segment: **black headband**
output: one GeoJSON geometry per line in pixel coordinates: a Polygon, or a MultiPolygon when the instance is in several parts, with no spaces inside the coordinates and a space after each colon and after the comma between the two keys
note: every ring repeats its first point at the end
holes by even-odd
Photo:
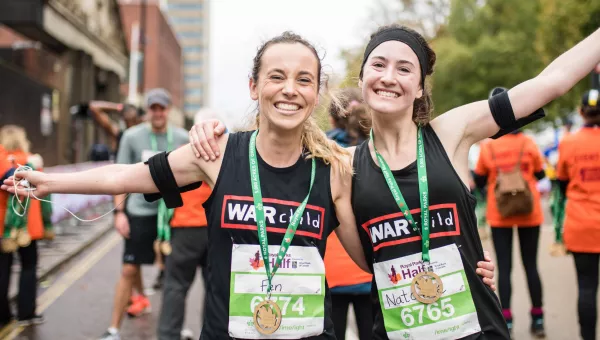
{"type": "Polygon", "coordinates": [[[429,58],[428,54],[416,37],[411,33],[401,28],[389,28],[391,29],[384,30],[376,34],[369,42],[365,50],[360,72],[360,77],[362,80],[364,66],[369,56],[374,49],[381,44],[387,41],[398,41],[404,43],[410,47],[417,56],[420,65],[421,73],[421,83],[423,90],[426,73],[429,68],[428,62],[429,58]]]}

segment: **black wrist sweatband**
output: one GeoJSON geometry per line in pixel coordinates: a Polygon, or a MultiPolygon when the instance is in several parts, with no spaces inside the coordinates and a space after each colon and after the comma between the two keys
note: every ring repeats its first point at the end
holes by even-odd
{"type": "Polygon", "coordinates": [[[516,120],[508,95],[508,91],[504,91],[495,95],[488,99],[488,103],[493,117],[496,123],[501,129],[494,135],[490,138],[496,139],[521,128],[535,121],[545,117],[545,113],[542,107],[530,115],[516,120]]]}

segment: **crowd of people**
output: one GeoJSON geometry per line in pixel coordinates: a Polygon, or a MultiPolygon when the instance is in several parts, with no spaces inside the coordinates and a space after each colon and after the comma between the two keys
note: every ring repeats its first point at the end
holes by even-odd
{"type": "MultiPolygon", "coordinates": [[[[372,34],[364,53],[357,87],[334,94],[330,110],[333,129],[324,134],[313,117],[322,86],[322,64],[316,49],[302,37],[288,31],[262,44],[255,56],[249,83],[250,97],[259,103],[254,128],[230,134],[221,122],[200,117],[190,132],[167,123],[171,97],[163,88],[147,92],[145,123],[131,113],[131,123],[125,131],[114,129],[115,164],[71,174],[46,174],[33,165],[34,171],[22,171],[0,157],[0,172],[4,172],[3,190],[13,195],[43,197],[52,193],[105,194],[115,195],[115,227],[125,241],[120,280],[116,286],[111,324],[100,339],[117,340],[124,313],[139,315],[151,307],[143,288],[141,266],[158,263],[164,271],[162,305],[157,333],[159,339],[180,339],[186,298],[198,266],[202,267],[206,290],[201,339],[345,339],[348,308],[352,303],[361,339],[510,339],[513,322],[510,303],[513,228],[517,230],[531,298],[531,333],[541,337],[545,335],[541,280],[536,265],[542,214],[536,181],[544,177],[543,159],[535,143],[521,131],[527,124],[545,116],[541,107],[568,91],[600,62],[600,29],[551,62],[538,76],[509,89],[495,89],[489,99],[464,105],[432,118],[433,106],[428,78],[433,72],[437,56],[422,35],[406,27],[390,24],[372,34]],[[497,254],[499,299],[494,292],[494,265],[483,249],[478,230],[474,189],[486,189],[486,217],[497,254]],[[474,172],[469,168],[469,151],[476,142],[482,147],[474,172]]],[[[580,334],[584,340],[595,339],[599,256],[595,238],[600,199],[598,156],[593,141],[598,131],[598,90],[585,93],[580,110],[587,126],[560,141],[556,180],[558,208],[566,201],[564,224],[557,227],[557,243],[573,254],[578,275],[580,334]]],[[[18,318],[34,324],[42,317],[31,313],[31,292],[35,290],[35,259],[32,272],[23,271],[18,318]]],[[[3,146],[14,157],[29,157],[25,149],[3,146]]],[[[96,119],[103,119],[98,104],[89,107],[96,119]]],[[[21,231],[14,235],[5,231],[3,240],[19,240],[21,231]]],[[[34,256],[35,246],[28,253],[18,248],[20,257],[34,256]]],[[[30,228],[27,222],[30,238],[41,233],[30,228]]],[[[126,112],[125,105],[114,108],[126,112]]]]}

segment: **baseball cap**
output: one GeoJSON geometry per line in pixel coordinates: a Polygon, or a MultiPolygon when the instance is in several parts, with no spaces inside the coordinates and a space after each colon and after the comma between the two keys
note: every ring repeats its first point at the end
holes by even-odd
{"type": "Polygon", "coordinates": [[[586,91],[582,97],[582,105],[588,107],[596,107],[599,105],[600,101],[600,91],[596,89],[586,91]]]}
{"type": "Polygon", "coordinates": [[[162,88],[156,88],[148,91],[146,95],[146,107],[150,107],[155,104],[161,105],[163,107],[169,107],[171,104],[171,97],[168,91],[162,88]]]}

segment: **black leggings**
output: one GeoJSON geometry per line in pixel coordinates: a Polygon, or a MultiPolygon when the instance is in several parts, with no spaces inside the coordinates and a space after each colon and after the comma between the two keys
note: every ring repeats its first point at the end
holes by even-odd
{"type": "Polygon", "coordinates": [[[599,266],[600,254],[594,253],[572,253],[575,263],[578,282],[578,288],[579,292],[578,301],[578,312],[580,328],[580,334],[584,340],[596,340],[597,300],[597,294],[599,279],[599,266]]]}
{"type": "Polygon", "coordinates": [[[332,318],[334,325],[335,334],[337,340],[344,340],[347,326],[348,305],[352,302],[360,340],[369,340],[373,338],[372,331],[373,323],[372,318],[373,318],[370,298],[370,294],[331,294],[332,298],[332,318]]]}
{"type": "MultiPolygon", "coordinates": [[[[537,256],[540,226],[534,227],[523,227],[517,228],[519,239],[521,255],[526,274],[532,305],[533,308],[542,307],[542,290],[541,283],[537,267],[537,256]]],[[[499,227],[492,227],[492,236],[497,258],[499,274],[499,293],[501,304],[503,309],[510,309],[511,289],[512,252],[513,238],[513,228],[499,227]]]]}

